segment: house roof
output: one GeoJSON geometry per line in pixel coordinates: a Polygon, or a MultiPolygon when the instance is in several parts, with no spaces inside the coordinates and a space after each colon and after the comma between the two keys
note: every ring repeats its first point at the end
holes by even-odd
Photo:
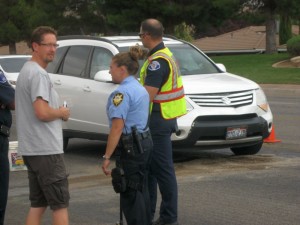
{"type": "MultiPolygon", "coordinates": [[[[266,31],[265,26],[251,26],[234,31],[217,36],[213,37],[207,37],[199,39],[193,41],[194,46],[195,45],[203,51],[207,52],[212,51],[230,51],[253,50],[265,50],[266,46],[266,31]]],[[[293,34],[299,34],[299,26],[293,24],[292,29],[293,34]]],[[[284,46],[279,46],[279,40],[278,34],[276,40],[278,49],[286,47],[284,46]]]]}

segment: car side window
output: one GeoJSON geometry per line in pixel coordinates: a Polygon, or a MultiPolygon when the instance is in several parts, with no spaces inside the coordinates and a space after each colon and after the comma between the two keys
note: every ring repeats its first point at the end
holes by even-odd
{"type": "Polygon", "coordinates": [[[51,63],[49,63],[46,69],[48,73],[55,73],[57,70],[59,66],[58,64],[60,63],[61,59],[68,47],[61,47],[56,50],[56,53],[54,59],[51,63]]]}
{"type": "Polygon", "coordinates": [[[111,60],[113,56],[113,54],[108,50],[103,48],[97,47],[95,47],[92,57],[91,62],[90,76],[89,77],[93,79],[96,73],[102,70],[109,70],[111,60]]]}
{"type": "Polygon", "coordinates": [[[85,76],[85,72],[91,48],[90,46],[71,46],[65,57],[61,72],[66,75],[70,75],[78,77],[83,77],[85,76]]]}

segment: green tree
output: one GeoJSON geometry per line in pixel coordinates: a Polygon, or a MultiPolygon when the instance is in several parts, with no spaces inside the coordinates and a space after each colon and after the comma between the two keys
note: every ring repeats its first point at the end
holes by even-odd
{"type": "Polygon", "coordinates": [[[69,3],[69,0],[2,0],[0,3],[0,43],[3,45],[9,45],[9,50],[10,54],[16,54],[16,47],[15,43],[24,40],[28,40],[33,29],[38,26],[45,25],[52,26],[56,29],[60,29],[65,20],[66,7],[69,3]]]}
{"type": "Polygon", "coordinates": [[[283,15],[280,15],[280,19],[279,34],[279,44],[286,44],[287,41],[292,37],[291,22],[291,17],[287,14],[283,15]]]}
{"type": "Polygon", "coordinates": [[[29,20],[29,22],[31,30],[36,27],[39,26],[50,26],[54,28],[58,31],[58,33],[62,32],[63,34],[64,30],[65,24],[68,24],[68,7],[71,1],[67,0],[31,0],[31,14],[29,20]]]}
{"type": "Polygon", "coordinates": [[[280,23],[279,38],[280,44],[286,44],[287,41],[291,38],[292,38],[292,20],[297,21],[297,19],[299,23],[300,13],[300,1],[290,1],[284,0],[286,1],[278,1],[278,5],[280,17],[280,23]]]}
{"type": "Polygon", "coordinates": [[[23,40],[27,37],[28,33],[29,24],[28,23],[28,19],[30,15],[30,8],[25,0],[2,0],[0,3],[0,43],[3,45],[9,45],[9,50],[10,54],[16,54],[16,47],[15,43],[19,41],[23,40]]]}
{"type": "Polygon", "coordinates": [[[193,42],[194,27],[192,26],[186,25],[186,23],[184,22],[180,24],[176,26],[175,26],[174,30],[174,34],[177,38],[187,41],[191,42],[192,40],[193,42]]]}
{"type": "Polygon", "coordinates": [[[95,34],[106,33],[106,26],[105,21],[102,10],[106,8],[103,5],[105,1],[101,0],[71,0],[68,5],[65,11],[64,16],[64,23],[58,25],[60,29],[60,34],[95,34]]]}
{"type": "Polygon", "coordinates": [[[278,15],[280,17],[285,20],[282,21],[283,26],[283,30],[289,29],[289,24],[290,19],[297,18],[299,19],[300,9],[300,5],[299,0],[248,0],[242,5],[248,7],[252,9],[253,11],[258,10],[262,12],[265,16],[266,34],[266,53],[271,54],[277,52],[276,43],[276,19],[278,15]],[[285,28],[285,24],[287,24],[286,26],[285,28]]]}
{"type": "Polygon", "coordinates": [[[133,32],[138,33],[140,22],[147,18],[155,18],[160,20],[163,24],[165,29],[165,33],[173,35],[175,26],[184,23],[189,26],[194,26],[197,32],[205,30],[211,26],[220,26],[224,20],[238,10],[239,6],[239,0],[175,0],[139,0],[135,1],[127,0],[108,0],[104,1],[97,1],[98,6],[102,8],[108,26],[116,33],[129,33],[133,32]]]}

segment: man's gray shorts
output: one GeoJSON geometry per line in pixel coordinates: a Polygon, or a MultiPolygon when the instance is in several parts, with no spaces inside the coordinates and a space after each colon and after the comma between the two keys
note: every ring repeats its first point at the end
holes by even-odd
{"type": "Polygon", "coordinates": [[[30,194],[31,207],[36,208],[41,207],[45,207],[50,206],[51,209],[54,210],[68,207],[70,197],[68,187],[68,183],[66,169],[63,154],[57,154],[55,155],[29,156],[23,156],[24,162],[27,167],[28,171],[29,184],[30,194]]]}

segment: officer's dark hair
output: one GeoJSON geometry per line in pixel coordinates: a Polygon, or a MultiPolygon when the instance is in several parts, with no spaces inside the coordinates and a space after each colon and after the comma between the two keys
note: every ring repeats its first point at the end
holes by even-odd
{"type": "Polygon", "coordinates": [[[141,26],[141,30],[143,33],[147,33],[149,35],[153,38],[155,39],[162,38],[164,30],[163,26],[161,22],[155,19],[147,19],[143,21],[142,20],[141,26]]]}
{"type": "Polygon", "coordinates": [[[112,57],[112,59],[116,64],[118,67],[123,66],[125,66],[126,67],[129,74],[131,75],[135,75],[137,72],[139,68],[139,65],[138,60],[144,57],[145,56],[145,52],[139,45],[135,45],[135,46],[130,47],[129,52],[123,52],[119,53],[112,57]]]}
{"type": "Polygon", "coordinates": [[[43,36],[46,34],[54,34],[57,38],[57,32],[54,28],[47,26],[40,26],[38,27],[33,31],[31,36],[30,43],[29,47],[32,48],[32,43],[35,43],[33,42],[40,44],[43,40],[43,36]]]}

